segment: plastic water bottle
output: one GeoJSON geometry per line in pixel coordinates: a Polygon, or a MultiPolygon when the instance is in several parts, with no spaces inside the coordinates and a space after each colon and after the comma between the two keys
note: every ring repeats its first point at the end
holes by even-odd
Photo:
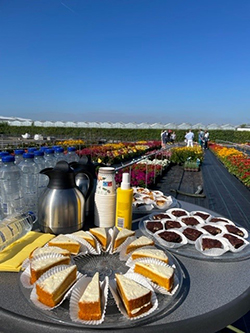
{"type": "Polygon", "coordinates": [[[64,149],[61,147],[56,147],[55,150],[55,154],[56,164],[59,161],[63,160],[67,161],[67,158],[65,154],[64,153],[64,149]]]}
{"type": "Polygon", "coordinates": [[[15,159],[13,155],[2,156],[2,165],[0,168],[0,182],[1,200],[1,204],[2,212],[3,216],[9,215],[16,212],[21,211],[23,202],[22,202],[21,179],[21,172],[19,168],[15,163],[15,159]]]}
{"type": "Polygon", "coordinates": [[[11,244],[18,239],[19,239],[28,233],[32,228],[36,220],[36,215],[32,212],[28,212],[26,213],[15,213],[10,215],[6,217],[1,221],[0,222],[0,251],[1,251],[6,247],[11,244]]]}
{"type": "Polygon", "coordinates": [[[17,166],[20,168],[21,172],[21,183],[25,210],[30,210],[34,212],[38,211],[37,210],[37,203],[38,183],[38,179],[39,169],[37,164],[35,163],[34,158],[34,154],[28,153],[24,153],[23,156],[23,161],[17,166]]]}
{"type": "Polygon", "coordinates": [[[76,148],[74,147],[68,147],[67,150],[67,161],[68,163],[73,162],[79,162],[80,159],[76,152],[76,148]]]}
{"type": "Polygon", "coordinates": [[[10,154],[7,152],[0,152],[0,167],[2,164],[2,159],[4,156],[8,156],[10,154]]]}
{"type": "Polygon", "coordinates": [[[56,160],[54,154],[54,149],[50,148],[46,148],[48,149],[45,149],[44,153],[45,163],[45,168],[51,167],[54,168],[56,163],[56,160]]]}
{"type": "Polygon", "coordinates": [[[15,164],[18,165],[23,159],[23,155],[25,151],[22,149],[16,149],[15,151],[14,149],[15,159],[15,164]]]}
{"type": "MultiPolygon", "coordinates": [[[[0,152],[0,167],[3,165],[2,161],[2,157],[5,156],[9,155],[9,153],[7,152],[0,152]]],[[[2,200],[2,195],[1,195],[0,196],[0,218],[3,218],[4,214],[3,215],[2,200]]],[[[0,194],[1,194],[1,188],[0,186],[0,194]]]]}
{"type": "Polygon", "coordinates": [[[38,190],[37,194],[38,198],[39,200],[39,198],[46,188],[48,184],[49,180],[49,178],[45,175],[40,173],[41,170],[45,169],[45,165],[44,152],[40,150],[36,150],[38,151],[34,151],[34,160],[37,165],[39,170],[38,179],[38,190]]]}

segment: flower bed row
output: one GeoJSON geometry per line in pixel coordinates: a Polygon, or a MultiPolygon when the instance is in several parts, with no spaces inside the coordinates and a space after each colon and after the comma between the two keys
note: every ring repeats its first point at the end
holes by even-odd
{"type": "Polygon", "coordinates": [[[193,147],[176,147],[171,149],[171,162],[175,164],[183,165],[186,161],[193,162],[197,162],[198,159],[200,164],[202,162],[204,157],[204,153],[202,149],[199,145],[197,145],[193,147]]]}
{"type": "Polygon", "coordinates": [[[91,156],[91,161],[101,163],[108,165],[112,165],[140,156],[144,154],[160,147],[160,141],[139,141],[141,142],[129,143],[123,143],[107,144],[95,146],[88,147],[83,149],[78,152],[80,156],[85,155],[91,156]]]}
{"type": "Polygon", "coordinates": [[[118,171],[115,177],[116,183],[120,184],[122,180],[122,175],[125,171],[126,172],[130,173],[131,181],[131,186],[138,186],[142,187],[149,188],[154,184],[156,183],[157,179],[157,178],[161,176],[163,171],[166,169],[170,162],[170,161],[166,159],[160,160],[156,159],[150,160],[146,159],[139,162],[128,167],[126,167],[118,171]]]}
{"type": "Polygon", "coordinates": [[[244,184],[248,187],[250,187],[250,159],[248,155],[234,148],[229,148],[222,145],[217,144],[213,144],[211,143],[209,147],[210,147],[210,149],[218,158],[225,166],[230,173],[234,175],[244,184]]]}

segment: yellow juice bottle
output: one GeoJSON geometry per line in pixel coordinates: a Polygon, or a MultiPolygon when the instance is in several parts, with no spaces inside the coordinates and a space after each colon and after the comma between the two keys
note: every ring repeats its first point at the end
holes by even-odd
{"type": "Polygon", "coordinates": [[[126,228],[131,230],[132,228],[132,214],[133,194],[133,190],[130,185],[130,174],[128,173],[123,173],[122,178],[121,186],[117,189],[116,206],[116,213],[115,224],[117,228],[126,228]]]}

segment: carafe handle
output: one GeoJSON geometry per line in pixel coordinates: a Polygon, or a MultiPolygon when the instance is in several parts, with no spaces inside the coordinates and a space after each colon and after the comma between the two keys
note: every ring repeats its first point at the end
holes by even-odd
{"type": "Polygon", "coordinates": [[[89,185],[86,193],[84,196],[86,201],[90,195],[92,190],[94,186],[94,178],[92,174],[87,170],[86,169],[84,165],[77,162],[72,162],[68,165],[74,170],[75,176],[80,175],[82,174],[87,176],[89,180],[89,185]]]}

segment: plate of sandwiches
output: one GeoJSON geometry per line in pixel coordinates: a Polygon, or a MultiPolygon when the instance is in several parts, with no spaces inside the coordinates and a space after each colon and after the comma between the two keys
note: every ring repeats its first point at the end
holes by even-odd
{"type": "Polygon", "coordinates": [[[145,235],[137,236],[134,230],[96,227],[85,231],[81,230],[71,234],[57,235],[44,246],[36,248],[23,263],[23,268],[20,274],[20,287],[23,295],[29,301],[30,305],[48,317],[64,324],[83,327],[118,328],[132,327],[149,323],[161,318],[180,305],[185,296],[182,286],[185,274],[176,258],[168,251],[159,247],[153,239],[145,235]]]}
{"type": "Polygon", "coordinates": [[[158,211],[165,210],[171,208],[177,207],[179,205],[177,200],[173,197],[164,195],[163,192],[156,190],[151,190],[147,188],[137,187],[132,187],[133,189],[133,213],[141,213],[139,214],[145,213],[149,213],[154,211],[158,211]]]}
{"type": "Polygon", "coordinates": [[[229,261],[244,260],[250,257],[250,233],[247,229],[240,226],[228,219],[222,216],[214,216],[204,211],[188,211],[181,208],[175,207],[162,212],[155,212],[148,215],[141,219],[139,223],[139,228],[143,234],[152,239],[160,246],[176,254],[197,259],[206,260],[214,260],[229,261]]]}

